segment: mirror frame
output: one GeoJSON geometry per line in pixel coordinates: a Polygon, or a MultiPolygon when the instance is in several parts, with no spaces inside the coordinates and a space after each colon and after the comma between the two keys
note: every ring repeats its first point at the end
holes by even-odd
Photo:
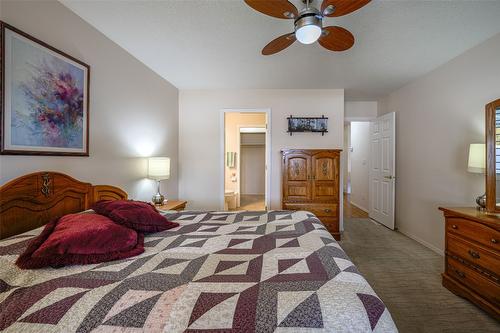
{"type": "Polygon", "coordinates": [[[496,109],[500,108],[500,99],[498,99],[486,105],[485,124],[486,122],[486,195],[486,210],[489,212],[500,213],[500,206],[497,208],[496,201],[496,162],[495,149],[496,151],[495,142],[496,124],[495,119],[496,109]]]}

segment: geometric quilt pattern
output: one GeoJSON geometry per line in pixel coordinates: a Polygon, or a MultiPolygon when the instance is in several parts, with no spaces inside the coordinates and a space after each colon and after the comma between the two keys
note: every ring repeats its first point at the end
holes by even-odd
{"type": "Polygon", "coordinates": [[[64,267],[58,269],[20,270],[13,264],[31,238],[40,232],[41,228],[0,241],[0,331],[15,332],[302,332],[398,332],[387,309],[338,244],[314,215],[304,211],[234,212],[183,212],[167,215],[168,219],[179,223],[179,227],[145,236],[145,252],[136,257],[99,264],[64,267]]]}

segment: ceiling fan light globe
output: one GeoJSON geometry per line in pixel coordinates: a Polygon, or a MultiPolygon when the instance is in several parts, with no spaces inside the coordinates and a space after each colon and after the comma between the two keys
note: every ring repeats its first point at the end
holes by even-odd
{"type": "Polygon", "coordinates": [[[298,28],[295,32],[296,38],[300,43],[305,44],[311,44],[317,41],[318,39],[321,35],[322,31],[321,27],[317,25],[312,24],[310,25],[305,25],[298,28]]]}

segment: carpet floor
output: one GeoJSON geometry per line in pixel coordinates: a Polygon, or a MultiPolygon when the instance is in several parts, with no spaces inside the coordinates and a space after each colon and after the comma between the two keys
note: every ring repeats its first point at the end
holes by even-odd
{"type": "Polygon", "coordinates": [[[346,218],[344,222],[345,229],[340,244],[388,308],[398,328],[401,333],[411,332],[440,333],[500,332],[500,323],[466,300],[453,294],[441,285],[441,276],[444,266],[443,257],[413,240],[397,232],[392,231],[366,218],[346,218]]]}
{"type": "Polygon", "coordinates": [[[260,211],[265,210],[265,196],[263,195],[257,195],[241,194],[240,199],[240,207],[238,207],[232,210],[239,210],[260,211]]]}

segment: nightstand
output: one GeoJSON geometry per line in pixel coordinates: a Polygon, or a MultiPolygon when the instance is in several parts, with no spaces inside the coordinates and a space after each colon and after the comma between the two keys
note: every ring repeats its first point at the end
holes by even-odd
{"type": "Polygon", "coordinates": [[[177,200],[170,200],[165,203],[161,205],[155,205],[155,206],[158,210],[167,211],[173,211],[171,210],[179,211],[184,210],[187,204],[187,201],[177,200]]]}

